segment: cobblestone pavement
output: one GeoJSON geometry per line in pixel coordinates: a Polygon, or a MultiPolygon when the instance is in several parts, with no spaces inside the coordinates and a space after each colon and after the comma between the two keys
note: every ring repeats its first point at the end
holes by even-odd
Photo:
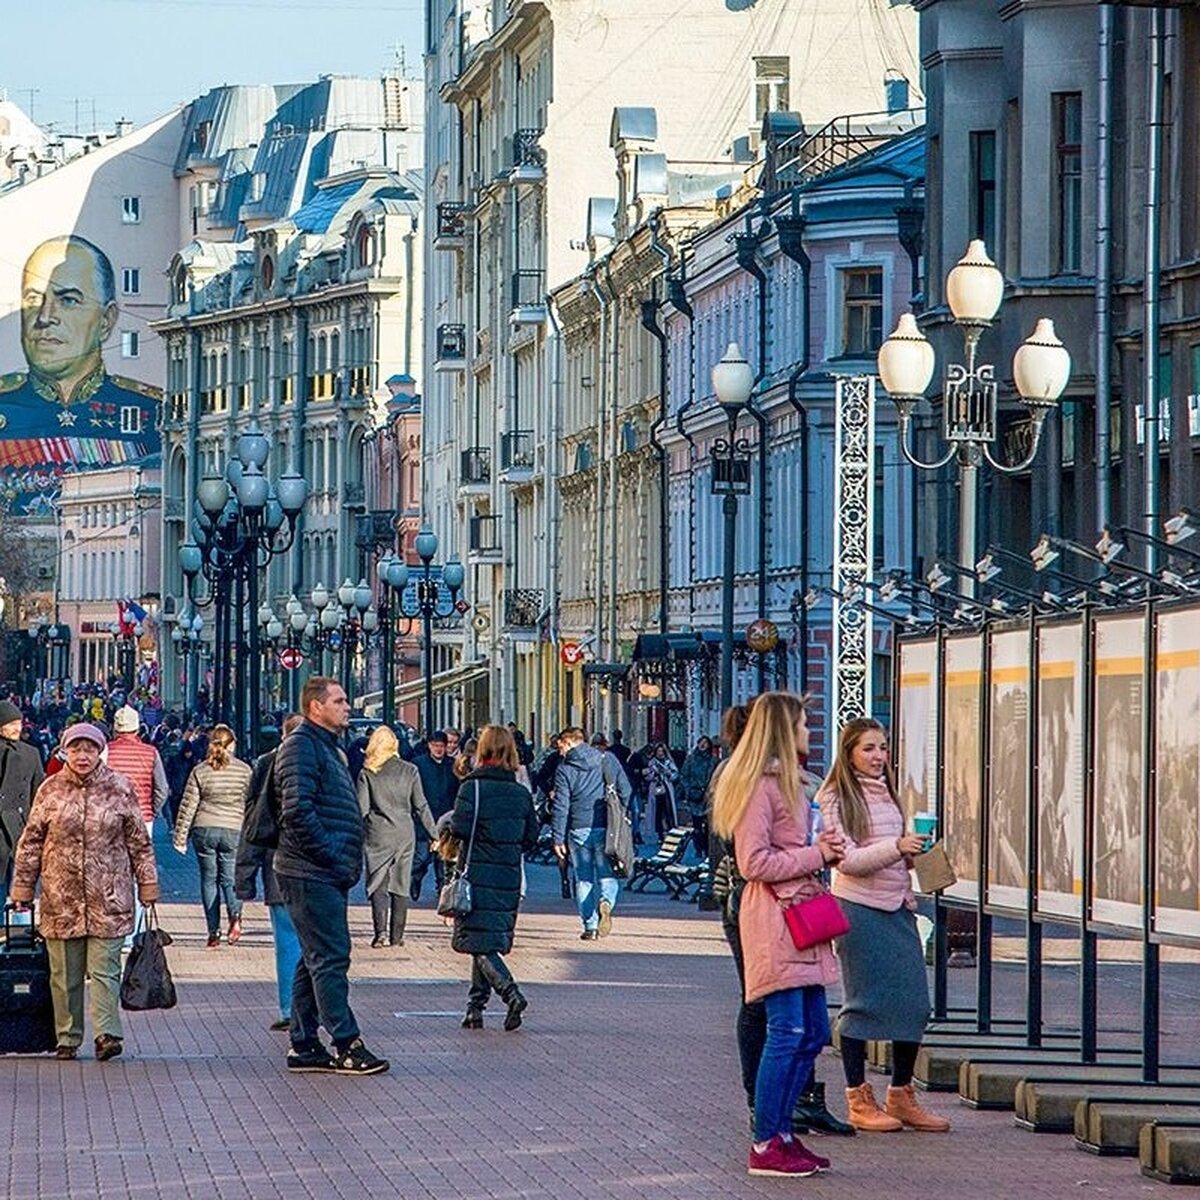
{"type": "MultiPolygon", "coordinates": [[[[159,835],[166,897],[159,914],[177,940],[170,953],[181,1002],[168,1013],[126,1014],[126,1056],[110,1063],[0,1057],[0,1111],[6,1142],[0,1189],[11,1200],[56,1200],[61,1197],[231,1198],[296,1200],[395,1196],[413,1200],[567,1200],[698,1200],[715,1197],[888,1195],[889,1200],[1166,1196],[1169,1189],[1142,1179],[1132,1161],[1095,1158],[1072,1149],[1069,1138],[1019,1132],[1006,1114],[972,1112],[951,1096],[929,1096],[928,1105],[956,1122],[950,1136],[903,1134],[820,1141],[835,1167],[827,1176],[799,1181],[752,1179],[744,1174],[747,1139],[733,1035],[737,985],[716,918],[656,896],[623,896],[611,939],[581,944],[571,907],[557,898],[557,872],[530,867],[531,894],[509,963],[531,1002],[524,1028],[506,1035],[491,1011],[483,1033],[460,1030],[468,960],[449,951],[447,931],[427,905],[414,911],[405,947],[371,952],[367,907],[351,910],[355,947],[352,1000],[369,1046],[392,1060],[391,1073],[367,1079],[285,1074],[286,1035],[267,1031],[275,1010],[269,928],[262,906],[248,905],[243,943],[206,951],[193,862],[174,855],[159,835]]],[[[1195,1039],[1198,989],[1191,969],[1164,978],[1164,1002],[1172,1011],[1167,1050],[1195,1039]]],[[[1137,1010],[1136,971],[1106,967],[1104,1027],[1129,1030],[1137,1010]]],[[[1066,968],[1048,970],[1049,1013],[1074,996],[1073,974],[1066,968]]],[[[842,1110],[839,1064],[827,1055],[820,1065],[835,1109],[842,1110]]],[[[1000,1000],[1020,995],[1020,968],[997,967],[1000,1000]]],[[[973,973],[955,973],[954,988],[965,993],[973,973]]]]}

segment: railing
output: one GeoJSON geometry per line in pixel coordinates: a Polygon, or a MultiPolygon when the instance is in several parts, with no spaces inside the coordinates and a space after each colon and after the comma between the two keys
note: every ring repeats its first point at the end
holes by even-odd
{"type": "Polygon", "coordinates": [[[544,306],[545,296],[542,271],[534,269],[525,269],[514,272],[511,280],[512,308],[544,306]]]}
{"type": "Polygon", "coordinates": [[[530,629],[537,626],[545,610],[545,590],[538,588],[504,589],[502,594],[504,627],[510,628],[530,629]]]}
{"type": "Polygon", "coordinates": [[[438,326],[436,334],[436,360],[441,361],[465,362],[466,356],[466,333],[464,324],[445,324],[438,326]]]}
{"type": "Polygon", "coordinates": [[[475,553],[497,553],[501,551],[501,515],[473,515],[469,521],[469,550],[475,553]]]}
{"type": "Polygon", "coordinates": [[[527,430],[503,432],[501,439],[501,471],[533,469],[534,465],[534,432],[527,430]]]}
{"type": "Polygon", "coordinates": [[[491,483],[491,447],[472,447],[462,452],[461,457],[460,481],[461,485],[482,485],[491,483]]]}
{"type": "Polygon", "coordinates": [[[436,237],[440,239],[461,239],[465,236],[467,206],[460,202],[452,202],[444,201],[437,204],[437,214],[436,237]]]}
{"type": "Polygon", "coordinates": [[[520,129],[514,134],[512,145],[512,168],[531,167],[545,168],[546,162],[545,150],[540,146],[540,140],[543,134],[543,129],[520,129]]]}

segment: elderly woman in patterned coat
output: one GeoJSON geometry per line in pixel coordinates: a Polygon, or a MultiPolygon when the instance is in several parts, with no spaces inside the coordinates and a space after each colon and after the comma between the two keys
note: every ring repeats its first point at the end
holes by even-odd
{"type": "Polygon", "coordinates": [[[101,763],[105,735],[93,725],[81,722],[66,729],[61,740],[67,766],[40,786],[17,848],[11,898],[19,904],[31,903],[39,878],[41,882],[40,928],[48,947],[59,1059],[73,1059],[84,1037],[83,992],[85,973],[91,980],[91,1009],[97,1059],[104,1061],[122,1053],[119,995],[121,947],[134,925],[134,887],[142,904],[152,904],[159,896],[154,854],[133,788],[124,777],[101,763]]]}

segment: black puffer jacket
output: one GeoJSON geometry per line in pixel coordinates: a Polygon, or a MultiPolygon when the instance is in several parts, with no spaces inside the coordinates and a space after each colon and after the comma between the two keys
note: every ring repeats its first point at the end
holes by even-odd
{"type": "MultiPolygon", "coordinates": [[[[264,900],[267,905],[284,903],[284,898],[275,877],[273,866],[275,850],[247,842],[245,835],[244,824],[235,859],[235,894],[242,900],[256,900],[256,881],[260,871],[262,876],[264,900]]],[[[247,815],[249,815],[252,799],[260,793],[271,777],[278,748],[261,755],[254,763],[252,777],[247,793],[247,815]]]]}
{"type": "Polygon", "coordinates": [[[319,880],[348,890],[358,879],[362,869],[363,827],[356,793],[346,762],[333,734],[306,719],[280,746],[275,761],[275,784],[281,807],[280,835],[273,866],[277,875],[319,880]]]}
{"type": "Polygon", "coordinates": [[[478,788],[479,814],[466,875],[472,885],[473,909],[466,917],[455,918],[452,948],[462,953],[506,953],[511,949],[520,895],[522,854],[536,848],[539,827],[529,791],[515,780],[514,772],[487,766],[474,771],[460,787],[451,819],[452,832],[463,841],[464,851],[470,838],[478,788]]]}

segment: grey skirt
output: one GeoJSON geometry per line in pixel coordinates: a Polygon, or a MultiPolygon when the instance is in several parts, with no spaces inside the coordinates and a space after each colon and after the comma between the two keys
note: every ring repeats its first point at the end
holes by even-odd
{"type": "Polygon", "coordinates": [[[904,907],[888,912],[840,900],[850,924],[849,932],[834,943],[841,970],[844,999],[838,1018],[839,1034],[856,1039],[917,1042],[922,1039],[930,1012],[926,965],[914,913],[904,907]]]}

